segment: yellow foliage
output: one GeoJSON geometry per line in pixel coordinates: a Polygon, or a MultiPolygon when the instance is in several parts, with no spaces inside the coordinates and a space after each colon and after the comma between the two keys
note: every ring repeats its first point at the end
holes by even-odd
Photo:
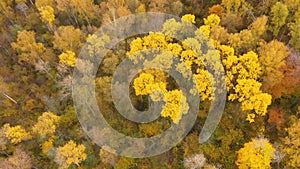
{"type": "Polygon", "coordinates": [[[289,55],[289,51],[285,44],[276,40],[274,40],[266,44],[264,44],[259,48],[259,52],[260,56],[259,60],[262,66],[264,72],[263,81],[263,89],[271,94],[272,92],[271,88],[275,85],[281,82],[284,77],[283,72],[283,71],[279,69],[284,66],[286,66],[286,59],[289,55]]]}
{"type": "Polygon", "coordinates": [[[142,12],[146,12],[146,8],[145,4],[142,4],[134,11],[138,13],[142,12]]]}
{"type": "Polygon", "coordinates": [[[134,87],[136,95],[138,96],[139,95],[147,95],[151,93],[155,88],[154,77],[152,74],[145,73],[141,73],[139,77],[134,79],[133,87],[134,87]]]}
{"type": "Polygon", "coordinates": [[[35,5],[38,9],[45,6],[49,6],[54,7],[54,1],[56,0],[35,0],[35,5]]]}
{"type": "Polygon", "coordinates": [[[54,134],[59,122],[60,118],[61,117],[57,116],[50,112],[45,112],[38,118],[38,122],[34,125],[32,129],[33,133],[37,134],[41,138],[43,139],[48,137],[52,137],[54,134]]]}
{"type": "Polygon", "coordinates": [[[76,29],[72,26],[60,26],[56,31],[54,34],[54,40],[53,42],[54,48],[59,50],[64,51],[70,50],[76,52],[80,49],[81,49],[82,43],[81,44],[82,37],[82,33],[80,29],[76,29]]]}
{"type": "Polygon", "coordinates": [[[59,56],[60,62],[61,63],[63,63],[71,67],[74,67],[76,63],[77,59],[75,56],[75,53],[72,51],[67,50],[67,51],[63,53],[59,56]]]}
{"type": "Polygon", "coordinates": [[[220,21],[221,21],[219,16],[215,14],[212,14],[210,15],[206,18],[204,18],[204,24],[210,27],[210,28],[214,28],[219,27],[220,21]]]}
{"type": "Polygon", "coordinates": [[[43,6],[39,8],[38,9],[40,13],[42,21],[48,24],[49,24],[50,27],[54,26],[53,25],[53,21],[55,20],[54,9],[50,6],[46,5],[48,6],[43,6]]]}
{"type": "Polygon", "coordinates": [[[42,54],[44,53],[46,49],[42,43],[36,43],[35,36],[35,32],[31,31],[27,31],[25,30],[23,31],[19,31],[18,34],[17,38],[17,42],[14,42],[11,44],[13,49],[17,50],[19,58],[19,61],[24,61],[28,63],[34,64],[40,59],[42,54]]]}
{"type": "Polygon", "coordinates": [[[63,146],[57,148],[57,152],[55,157],[55,161],[59,164],[61,168],[65,169],[69,167],[70,165],[74,164],[78,166],[82,161],[86,160],[87,156],[85,152],[85,146],[81,144],[82,145],[78,145],[73,141],[72,140],[63,146]]]}
{"type": "Polygon", "coordinates": [[[240,149],[237,153],[238,153],[238,158],[236,162],[237,165],[239,169],[271,169],[270,163],[274,157],[274,154],[275,150],[271,143],[270,144],[268,140],[264,138],[261,138],[257,139],[252,139],[252,141],[244,144],[244,147],[240,149]]]}
{"type": "Polygon", "coordinates": [[[211,32],[210,26],[208,25],[204,25],[200,26],[200,31],[207,37],[209,37],[211,32]]]}
{"type": "MultiPolygon", "coordinates": [[[[272,96],[266,93],[262,93],[261,89],[260,88],[262,84],[252,79],[238,79],[237,82],[238,84],[234,87],[235,93],[236,94],[230,94],[228,97],[229,100],[237,100],[242,103],[241,107],[243,111],[250,110],[254,110],[256,114],[264,116],[267,112],[267,107],[271,104],[272,96]]],[[[250,123],[253,119],[253,115],[251,115],[247,117],[247,119],[250,123]]]]}
{"type": "Polygon", "coordinates": [[[4,133],[5,137],[9,139],[12,144],[17,144],[21,142],[22,141],[29,139],[31,139],[31,135],[27,132],[26,131],[23,127],[19,125],[12,127],[8,123],[6,124],[2,127],[2,132],[4,133]]]}
{"type": "Polygon", "coordinates": [[[186,98],[180,90],[173,90],[165,93],[166,100],[166,104],[163,109],[161,113],[162,117],[170,117],[175,124],[178,124],[179,121],[184,114],[188,113],[189,106],[188,105],[186,101],[186,98]]]}
{"type": "Polygon", "coordinates": [[[198,91],[201,97],[201,100],[213,100],[213,95],[212,95],[215,89],[212,87],[214,82],[214,80],[212,76],[207,70],[199,69],[198,68],[197,74],[194,75],[194,76],[198,91]]]}
{"type": "Polygon", "coordinates": [[[294,119],[296,120],[291,120],[293,121],[291,126],[288,128],[286,128],[286,130],[288,134],[283,140],[283,151],[286,155],[286,163],[287,167],[292,168],[300,168],[300,154],[299,150],[300,144],[300,119],[294,119]]]}
{"type": "Polygon", "coordinates": [[[42,152],[45,154],[48,154],[49,152],[53,147],[53,140],[54,142],[53,138],[51,138],[42,144],[41,145],[42,152]]]}
{"type": "Polygon", "coordinates": [[[196,23],[195,20],[195,16],[191,14],[187,14],[183,16],[182,17],[182,21],[184,21],[192,23],[196,23]]]}

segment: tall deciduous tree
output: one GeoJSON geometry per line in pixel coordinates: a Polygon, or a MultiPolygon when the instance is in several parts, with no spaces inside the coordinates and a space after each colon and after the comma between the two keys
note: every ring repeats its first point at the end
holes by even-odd
{"type": "Polygon", "coordinates": [[[54,48],[64,52],[70,50],[76,53],[77,52],[79,51],[82,45],[82,41],[83,35],[80,29],[76,29],[72,26],[62,26],[58,28],[54,34],[54,40],[53,42],[54,48]]]}
{"type": "Polygon", "coordinates": [[[237,153],[238,153],[238,158],[236,162],[237,165],[239,169],[258,168],[271,169],[270,163],[274,157],[274,154],[275,150],[273,146],[267,139],[263,138],[259,138],[257,139],[253,139],[249,142],[244,144],[244,147],[240,149],[237,153]]]}
{"type": "Polygon", "coordinates": [[[300,144],[300,119],[295,118],[297,117],[292,117],[292,123],[290,127],[286,128],[287,133],[288,135],[283,139],[283,143],[282,147],[283,151],[286,155],[286,157],[285,159],[287,167],[294,168],[299,168],[300,166],[300,154],[299,150],[300,144]]]}
{"type": "Polygon", "coordinates": [[[271,26],[270,28],[273,33],[274,36],[277,36],[279,32],[281,27],[286,23],[286,19],[289,13],[287,6],[281,2],[277,2],[276,4],[272,6],[271,11],[271,26]]]}
{"type": "Polygon", "coordinates": [[[260,56],[259,61],[262,66],[263,70],[263,84],[262,89],[266,92],[272,94],[274,89],[273,86],[279,83],[283,80],[284,74],[283,69],[280,69],[286,66],[286,60],[289,55],[289,51],[287,47],[283,43],[276,40],[274,40],[270,42],[262,45],[259,49],[259,54],[260,56]]]}
{"type": "Polygon", "coordinates": [[[37,43],[35,39],[35,33],[36,32],[23,30],[18,32],[17,41],[12,43],[11,44],[12,48],[16,50],[18,53],[19,59],[18,57],[19,62],[23,62],[32,64],[34,65],[38,60],[42,59],[41,57],[45,51],[46,49],[42,43],[37,43]]]}
{"type": "Polygon", "coordinates": [[[55,158],[55,160],[59,165],[61,168],[65,169],[74,164],[78,166],[82,161],[86,160],[87,156],[85,152],[85,146],[81,144],[79,145],[78,145],[73,141],[72,140],[68,142],[68,143],[61,147],[58,147],[57,150],[55,158]]]}

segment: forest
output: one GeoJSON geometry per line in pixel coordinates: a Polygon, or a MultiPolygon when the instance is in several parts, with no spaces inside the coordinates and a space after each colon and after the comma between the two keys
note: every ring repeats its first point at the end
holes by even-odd
{"type": "Polygon", "coordinates": [[[300,169],[300,0],[0,0],[0,169],[201,169],[300,169]],[[131,138],[145,138],[146,142],[136,142],[131,138]],[[112,134],[111,128],[121,135],[117,136],[112,134]],[[164,136],[159,140],[151,140],[157,136],[164,136]],[[105,124],[100,122],[99,119],[105,120],[105,124]],[[153,16],[152,19],[142,16],[153,16]],[[124,38],[113,38],[117,35],[124,38]],[[144,32],[140,29],[151,30],[144,32]]]}

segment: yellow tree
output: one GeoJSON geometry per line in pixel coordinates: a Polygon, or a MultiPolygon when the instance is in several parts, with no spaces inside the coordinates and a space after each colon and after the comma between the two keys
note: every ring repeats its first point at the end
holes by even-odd
{"type": "Polygon", "coordinates": [[[35,0],[35,5],[38,9],[42,7],[49,6],[53,8],[54,6],[55,0],[35,0]]]}
{"type": "Polygon", "coordinates": [[[51,6],[47,5],[48,6],[43,6],[39,8],[38,9],[40,13],[42,21],[48,25],[50,29],[53,25],[53,21],[55,20],[54,10],[51,6]]]}
{"type": "Polygon", "coordinates": [[[32,131],[33,133],[38,135],[41,139],[46,139],[53,136],[59,123],[60,117],[56,115],[51,112],[45,112],[39,117],[38,118],[38,122],[33,126],[32,131]]]}
{"type": "Polygon", "coordinates": [[[259,138],[257,139],[253,139],[249,142],[244,144],[244,147],[240,149],[237,153],[238,155],[236,163],[239,169],[253,169],[257,168],[266,169],[271,169],[270,163],[274,157],[274,154],[275,150],[273,146],[267,139],[263,138],[259,138]]]}
{"type": "Polygon", "coordinates": [[[56,31],[54,34],[54,40],[53,42],[54,48],[64,52],[70,50],[76,53],[77,52],[79,51],[82,45],[82,41],[83,35],[80,29],[76,29],[72,26],[60,26],[56,31]]]}
{"type": "Polygon", "coordinates": [[[87,156],[85,152],[85,146],[81,144],[79,145],[78,145],[73,141],[72,140],[68,142],[68,143],[61,147],[58,147],[56,151],[55,162],[57,162],[59,164],[60,168],[65,169],[74,164],[78,166],[82,161],[86,160],[87,156]]]}
{"type": "Polygon", "coordinates": [[[12,43],[11,44],[12,48],[15,49],[18,54],[19,58],[18,57],[19,62],[24,62],[32,64],[35,64],[39,59],[40,61],[41,57],[45,51],[46,49],[42,43],[37,43],[35,39],[35,32],[31,31],[29,31],[23,30],[25,31],[20,31],[18,32],[17,41],[12,43]]]}
{"type": "Polygon", "coordinates": [[[59,56],[59,60],[60,60],[59,62],[69,66],[72,67],[74,67],[76,63],[77,58],[75,57],[75,53],[71,51],[67,50],[68,51],[64,52],[60,55],[59,56]]]}
{"type": "MultiPolygon", "coordinates": [[[[267,111],[267,107],[271,104],[272,97],[267,93],[263,93],[261,89],[262,84],[257,81],[260,77],[262,73],[262,69],[258,59],[258,55],[252,51],[245,54],[239,57],[233,55],[235,51],[231,48],[226,46],[221,46],[220,48],[222,52],[220,53],[223,57],[223,63],[225,67],[227,75],[226,74],[227,87],[230,92],[228,99],[232,101],[236,100],[241,103],[241,109],[246,112],[253,111],[258,115],[262,115],[262,116],[266,115],[267,111]]],[[[247,113],[247,120],[250,122],[254,122],[255,114],[253,113],[247,113]]]]}
{"type": "Polygon", "coordinates": [[[275,92],[276,88],[274,90],[273,86],[274,86],[282,81],[284,77],[284,69],[280,69],[285,66],[286,66],[286,59],[289,55],[289,51],[285,44],[276,40],[271,41],[271,42],[264,44],[259,48],[259,52],[260,56],[259,61],[262,66],[263,70],[263,84],[262,89],[266,92],[273,94],[275,92]]]}
{"type": "MultiPolygon", "coordinates": [[[[283,151],[286,155],[285,159],[287,167],[294,168],[299,168],[300,166],[300,154],[299,150],[300,142],[300,119],[295,118],[297,117],[292,117],[292,123],[290,127],[286,128],[287,134],[288,134],[284,139],[283,137],[283,142],[282,147],[283,151]]],[[[300,108],[299,106],[299,110],[300,112],[300,108]]]]}
{"type": "Polygon", "coordinates": [[[19,125],[12,127],[7,123],[8,124],[4,124],[3,128],[2,126],[2,131],[1,131],[8,140],[13,144],[17,144],[21,142],[26,140],[31,139],[31,137],[30,133],[27,132],[23,127],[19,125]]]}

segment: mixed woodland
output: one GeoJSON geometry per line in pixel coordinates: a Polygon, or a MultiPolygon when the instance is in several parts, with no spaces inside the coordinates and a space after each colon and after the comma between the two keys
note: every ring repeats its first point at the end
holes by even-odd
{"type": "Polygon", "coordinates": [[[195,169],[199,168],[210,169],[266,169],[270,168],[281,169],[300,169],[300,0],[111,0],[0,0],[0,169],[54,169],[58,168],[99,169],[195,169]],[[105,43],[111,40],[98,37],[96,33],[101,26],[115,22],[119,18],[143,12],[159,12],[178,16],[181,20],[169,19],[164,22],[161,31],[129,37],[121,41],[107,52],[98,69],[97,75],[94,81],[97,101],[102,112],[107,121],[115,130],[133,137],[151,137],[162,133],[172,125],[177,125],[190,112],[186,94],[199,94],[201,98],[195,124],[186,137],[178,144],[168,151],[156,156],[144,158],[131,158],[120,156],[112,151],[108,145],[98,145],[84,132],[78,119],[72,95],[73,72],[77,65],[89,71],[88,62],[78,59],[82,48],[88,44],[91,50],[89,54],[93,55],[96,50],[106,48],[105,43]],[[159,119],[149,123],[136,123],[126,119],[115,109],[110,89],[114,73],[120,63],[127,58],[136,64],[146,57],[145,49],[157,49],[163,51],[158,53],[153,61],[144,63],[145,68],[154,64],[167,69],[175,68],[184,78],[193,78],[197,87],[189,91],[182,91],[170,74],[158,69],[145,69],[134,78],[129,87],[131,102],[136,109],[142,111],[149,109],[149,100],[164,103],[159,119]],[[219,81],[225,81],[226,102],[221,121],[206,143],[199,144],[199,135],[208,115],[211,105],[220,89],[214,86],[219,81]],[[224,77],[219,79],[210,78],[214,75],[224,73],[224,77]],[[182,64],[173,64],[174,56],[181,60],[182,64]],[[173,37],[177,35],[183,35],[180,40],[173,37]],[[190,29],[191,24],[197,29],[190,29]]]}

